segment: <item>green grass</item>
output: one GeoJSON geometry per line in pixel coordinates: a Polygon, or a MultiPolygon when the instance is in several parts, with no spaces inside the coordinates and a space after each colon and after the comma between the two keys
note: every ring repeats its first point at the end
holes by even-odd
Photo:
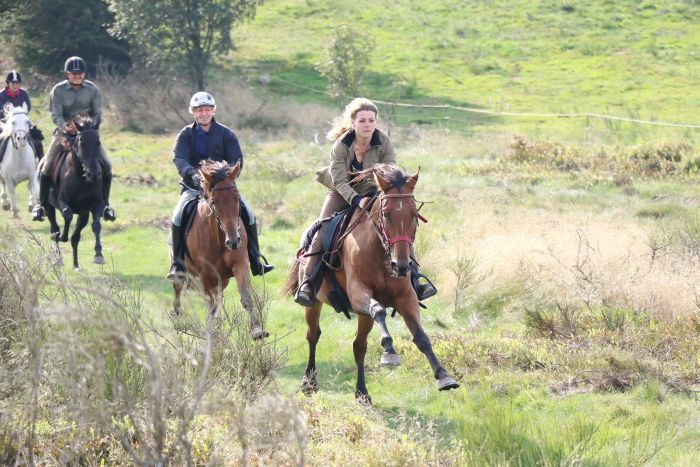
{"type": "MultiPolygon", "coordinates": [[[[695,123],[700,97],[692,78],[700,72],[700,59],[694,46],[700,38],[697,29],[690,26],[700,20],[700,8],[693,2],[596,2],[584,5],[556,1],[536,2],[529,1],[507,2],[445,1],[428,3],[405,0],[390,3],[309,0],[302,2],[287,0],[261,5],[255,21],[240,27],[233,36],[240,49],[234,54],[235,69],[256,86],[259,74],[266,73],[273,79],[266,91],[272,96],[291,96],[303,100],[328,100],[322,96],[325,84],[313,66],[324,58],[326,44],[333,35],[334,26],[350,22],[360,32],[357,40],[375,42],[364,90],[366,96],[380,100],[444,104],[505,111],[544,113],[594,112],[634,118],[695,123]]],[[[697,139],[697,130],[681,130],[584,119],[542,119],[503,117],[447,111],[397,110],[396,122],[403,125],[416,121],[451,127],[469,133],[479,129],[525,131],[529,134],[579,140],[591,139],[638,141],[657,136],[697,139]]]]}

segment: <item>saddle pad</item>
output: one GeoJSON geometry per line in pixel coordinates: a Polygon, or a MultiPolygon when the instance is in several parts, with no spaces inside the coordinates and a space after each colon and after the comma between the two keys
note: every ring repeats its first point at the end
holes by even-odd
{"type": "MultiPolygon", "coordinates": [[[[333,251],[336,245],[338,240],[342,235],[346,229],[353,212],[355,208],[349,207],[334,214],[329,221],[322,238],[322,248],[324,256],[333,251]]],[[[337,258],[332,258],[326,257],[328,263],[333,264],[337,258]]]]}

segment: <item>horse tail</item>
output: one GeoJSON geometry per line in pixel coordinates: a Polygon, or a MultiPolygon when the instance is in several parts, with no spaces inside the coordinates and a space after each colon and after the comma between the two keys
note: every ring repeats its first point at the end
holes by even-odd
{"type": "Polygon", "coordinates": [[[298,286],[299,270],[300,266],[300,262],[295,259],[292,263],[289,272],[288,276],[287,281],[283,289],[283,294],[290,296],[294,294],[298,286]]]}

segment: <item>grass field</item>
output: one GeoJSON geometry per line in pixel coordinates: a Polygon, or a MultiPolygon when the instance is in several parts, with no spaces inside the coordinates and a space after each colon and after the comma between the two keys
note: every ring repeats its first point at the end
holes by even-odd
{"type": "MultiPolygon", "coordinates": [[[[421,169],[416,198],[426,202],[416,247],[423,271],[436,281],[440,294],[429,300],[421,318],[442,363],[461,383],[459,390],[438,393],[429,367],[398,318],[388,322],[404,364],[394,370],[380,367],[378,333],[372,332],[367,358],[367,384],[375,406],[367,409],[354,401],[355,367],[351,349],[356,323],[326,308],[317,358],[320,391],[309,399],[297,392],[307,359],[303,310],[280,292],[303,230],[316,217],[325,190],[313,180],[312,169],[326,164],[330,143],[320,141],[335,104],[321,93],[326,85],[314,69],[335,26],[348,18],[375,47],[365,90],[371,98],[528,112],[598,112],[630,117],[695,123],[700,96],[694,81],[700,67],[696,51],[700,6],[695,2],[598,2],[584,7],[571,2],[394,2],[390,8],[370,2],[278,1],[261,5],[256,21],[236,31],[237,52],[217,70],[216,97],[243,86],[225,79],[232,73],[244,80],[255,99],[223,98],[218,118],[234,126],[247,158],[239,186],[260,219],[262,251],[277,268],[264,279],[254,278],[255,287],[265,298],[269,343],[254,348],[241,337],[217,341],[225,353],[215,359],[218,379],[239,390],[248,376],[231,368],[253,372],[258,359],[278,352],[283,363],[263,392],[241,402],[214,384],[209,399],[185,431],[195,464],[419,465],[699,465],[700,425],[697,396],[700,387],[700,192],[696,130],[575,120],[518,119],[457,113],[446,123],[443,112],[382,111],[392,125],[399,162],[411,173],[421,169]],[[264,106],[274,109],[248,126],[242,120],[264,106]],[[275,126],[283,106],[287,115],[297,113],[294,124],[275,126]],[[265,72],[273,79],[265,88],[256,79],[265,72]]],[[[81,273],[62,268],[66,284],[111,284],[124,301],[140,303],[131,319],[146,328],[144,342],[166,342],[164,349],[180,349],[207,314],[196,291],[187,294],[185,318],[171,320],[172,287],[164,277],[168,269],[167,230],[172,209],[178,197],[177,175],[170,161],[174,133],[155,135],[128,132],[106,125],[102,137],[116,174],[111,200],[120,218],[102,226],[106,266],[92,265],[92,233],[86,229],[80,248],[81,273]]],[[[158,424],[138,435],[122,415],[131,413],[116,388],[103,397],[118,422],[84,428],[71,413],[70,399],[40,392],[36,459],[59,464],[73,458],[87,464],[136,462],[117,435],[134,435],[128,445],[143,455],[158,424]]],[[[103,376],[110,383],[121,367],[139,393],[130,401],[155,420],[157,387],[136,359],[122,361],[103,376]]],[[[25,211],[17,222],[0,212],[6,246],[34,233],[50,251],[47,224],[32,223],[25,211]]],[[[45,369],[40,387],[49,388],[71,352],[46,351],[45,358],[26,360],[45,369]]],[[[173,428],[182,414],[163,386],[178,388],[172,398],[185,406],[198,391],[187,385],[162,385],[173,428]]],[[[179,352],[165,350],[161,366],[171,362],[182,381],[198,373],[179,352]]],[[[30,425],[0,417],[0,445],[8,454],[13,430],[28,434],[30,425]]],[[[76,333],[73,342],[80,349],[104,322],[122,326],[106,312],[95,313],[96,326],[76,333]]],[[[0,408],[13,399],[9,376],[22,370],[1,365],[0,408]]],[[[85,373],[88,383],[65,392],[88,405],[100,399],[85,373]]],[[[36,119],[46,134],[49,127],[43,97],[37,96],[36,119]]],[[[66,322],[48,320],[44,337],[62,336],[66,322]]],[[[39,304],[59,306],[51,281],[39,304]]],[[[165,448],[182,445],[174,427],[164,439],[165,448]]],[[[236,308],[237,294],[232,286],[225,295],[228,308],[236,308]]],[[[200,361],[200,350],[181,353],[200,361]]],[[[129,354],[147,358],[133,345],[129,354]]],[[[99,340],[93,348],[108,354],[99,340]]]]}

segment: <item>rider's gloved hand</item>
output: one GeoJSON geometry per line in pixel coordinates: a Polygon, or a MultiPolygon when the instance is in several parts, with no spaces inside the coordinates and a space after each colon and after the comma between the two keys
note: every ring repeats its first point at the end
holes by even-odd
{"type": "Polygon", "coordinates": [[[191,176],[193,185],[192,188],[196,189],[201,191],[202,190],[201,181],[202,183],[202,178],[200,174],[196,173],[191,176]]]}

